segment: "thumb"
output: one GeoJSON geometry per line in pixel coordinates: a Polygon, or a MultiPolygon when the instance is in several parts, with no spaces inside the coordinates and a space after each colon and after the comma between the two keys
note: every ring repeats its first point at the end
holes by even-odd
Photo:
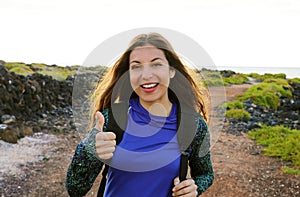
{"type": "Polygon", "coordinates": [[[96,113],[96,118],[97,122],[96,123],[95,128],[100,131],[103,131],[104,119],[104,117],[102,113],[98,111],[96,113]]]}

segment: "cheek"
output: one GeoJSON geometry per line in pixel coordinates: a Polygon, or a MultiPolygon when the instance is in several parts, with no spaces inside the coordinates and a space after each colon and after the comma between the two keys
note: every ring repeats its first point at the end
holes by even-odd
{"type": "Polygon", "coordinates": [[[162,75],[164,76],[160,76],[161,82],[164,86],[168,87],[170,82],[170,76],[168,75],[162,75]]]}
{"type": "Polygon", "coordinates": [[[132,73],[130,73],[129,77],[131,86],[134,91],[138,86],[138,76],[136,74],[132,73]]]}

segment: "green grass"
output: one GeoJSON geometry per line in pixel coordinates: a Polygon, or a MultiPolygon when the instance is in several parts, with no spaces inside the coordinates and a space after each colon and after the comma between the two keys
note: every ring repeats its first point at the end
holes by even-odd
{"type": "Polygon", "coordinates": [[[77,65],[64,67],[65,66],[49,65],[48,65],[40,63],[36,63],[28,64],[16,62],[6,62],[4,66],[11,72],[15,72],[16,74],[26,76],[31,75],[35,73],[38,73],[44,75],[50,76],[54,79],[59,80],[61,81],[66,79],[69,76],[73,76],[78,72],[80,71],[80,74],[94,73],[98,73],[103,74],[107,69],[107,67],[103,66],[95,66],[87,67],[77,65]]]}
{"type": "Polygon", "coordinates": [[[200,71],[197,70],[196,72],[201,72],[201,73],[203,76],[204,84],[209,87],[216,86],[226,86],[236,84],[240,84],[247,83],[249,80],[247,76],[247,75],[239,73],[234,74],[233,72],[229,71],[226,73],[231,73],[230,76],[226,76],[222,74],[222,71],[217,71],[211,70],[203,69],[200,71]]]}
{"type": "MultiPolygon", "coordinates": [[[[271,126],[262,125],[262,128],[253,130],[249,132],[249,137],[255,140],[255,142],[266,147],[263,150],[266,155],[280,158],[285,161],[291,161],[297,170],[294,172],[299,172],[300,168],[300,130],[293,130],[283,126],[275,126],[271,127],[271,126]]],[[[292,171],[287,168],[286,171],[292,171]]]]}
{"type": "Polygon", "coordinates": [[[236,73],[238,74],[234,74],[229,77],[223,77],[224,83],[226,85],[239,84],[243,84],[249,82],[249,80],[246,74],[236,73]]]}
{"type": "Polygon", "coordinates": [[[221,108],[232,109],[242,109],[244,108],[244,104],[242,102],[238,101],[234,101],[230,102],[227,102],[222,105],[221,108]]]}
{"type": "MultiPolygon", "coordinates": [[[[215,71],[214,71],[203,69],[205,70],[201,70],[201,74],[203,79],[202,79],[205,86],[208,87],[220,86],[224,86],[224,82],[222,77],[220,73],[221,72],[215,71]]],[[[198,72],[200,72],[199,70],[198,72]]]]}
{"type": "Polygon", "coordinates": [[[283,172],[287,173],[288,174],[292,174],[299,175],[300,177],[300,170],[292,168],[286,166],[284,167],[283,168],[283,172]]]}
{"type": "Polygon", "coordinates": [[[246,75],[248,76],[262,81],[266,79],[286,79],[286,74],[282,73],[274,74],[266,73],[262,75],[255,73],[251,73],[246,75]]]}
{"type": "Polygon", "coordinates": [[[233,101],[231,102],[227,102],[220,106],[221,108],[225,108],[228,110],[225,113],[225,117],[228,118],[236,119],[240,120],[245,121],[249,120],[251,117],[250,113],[248,113],[244,108],[243,110],[244,106],[243,103],[239,101],[233,101]]]}
{"type": "Polygon", "coordinates": [[[28,64],[16,62],[6,62],[5,67],[11,72],[13,72],[19,75],[27,76],[32,74],[37,73],[44,75],[53,76],[51,77],[57,80],[65,80],[68,76],[73,75],[75,74],[78,67],[74,66],[67,68],[68,67],[56,66],[49,66],[51,65],[32,63],[34,64],[28,64]]]}
{"type": "Polygon", "coordinates": [[[288,79],[288,83],[291,84],[295,84],[296,83],[300,84],[300,78],[295,78],[291,79],[288,79]]]}
{"type": "Polygon", "coordinates": [[[5,63],[5,67],[11,72],[13,72],[19,75],[21,75],[25,76],[33,74],[34,72],[29,66],[23,63],[15,62],[8,62],[10,63],[5,63]]]}
{"type": "Polygon", "coordinates": [[[225,117],[227,118],[238,119],[236,120],[246,121],[250,119],[251,117],[251,116],[246,110],[242,109],[229,109],[231,110],[227,110],[225,113],[225,117]]]}
{"type": "Polygon", "coordinates": [[[267,107],[268,108],[276,109],[279,107],[280,103],[280,98],[281,96],[291,98],[292,96],[291,86],[288,84],[287,80],[277,79],[268,79],[270,80],[266,80],[262,83],[253,86],[248,89],[244,94],[237,96],[237,100],[242,102],[248,99],[250,99],[256,104],[267,107]]]}
{"type": "Polygon", "coordinates": [[[75,71],[69,70],[63,67],[47,67],[42,70],[38,71],[37,72],[43,75],[45,75],[52,76],[54,79],[59,80],[64,80],[69,76],[71,76],[75,74],[75,71]]]}

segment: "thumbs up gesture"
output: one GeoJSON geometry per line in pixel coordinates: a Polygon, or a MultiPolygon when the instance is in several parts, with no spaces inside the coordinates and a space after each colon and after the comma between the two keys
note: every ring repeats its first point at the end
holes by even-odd
{"type": "Polygon", "coordinates": [[[96,151],[100,159],[102,159],[107,160],[112,158],[115,150],[116,144],[116,135],[112,132],[103,132],[104,118],[104,117],[100,111],[96,112],[96,117],[98,121],[96,123],[95,128],[100,131],[96,135],[96,141],[95,145],[96,147],[96,151]]]}

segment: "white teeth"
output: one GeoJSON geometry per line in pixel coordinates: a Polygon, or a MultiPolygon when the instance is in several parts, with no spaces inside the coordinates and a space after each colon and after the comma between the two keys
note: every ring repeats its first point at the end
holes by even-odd
{"type": "Polygon", "coordinates": [[[152,88],[156,86],[158,84],[146,84],[141,86],[144,88],[152,88]]]}

